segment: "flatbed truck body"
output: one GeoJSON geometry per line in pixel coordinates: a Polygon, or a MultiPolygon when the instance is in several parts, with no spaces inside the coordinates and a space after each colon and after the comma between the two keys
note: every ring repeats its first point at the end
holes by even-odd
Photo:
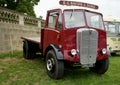
{"type": "MultiPolygon", "coordinates": [[[[73,63],[79,63],[82,68],[86,68],[86,67],[90,68],[90,70],[99,74],[104,74],[108,69],[109,63],[107,51],[106,40],[106,33],[103,21],[102,14],[97,12],[89,11],[91,10],[81,9],[62,9],[58,8],[56,9],[48,10],[47,12],[45,28],[43,29],[41,29],[41,33],[40,37],[34,38],[22,37],[23,41],[23,50],[24,58],[29,59],[34,57],[37,52],[41,52],[45,60],[45,64],[47,73],[51,78],[58,79],[62,77],[64,73],[64,66],[66,62],[73,63]]],[[[98,6],[93,5],[86,3],[77,2],[71,1],[65,1],[61,0],[60,3],[62,5],[66,5],[67,3],[67,6],[75,5],[79,6],[80,5],[87,6],[91,8],[98,8],[98,6]]]]}

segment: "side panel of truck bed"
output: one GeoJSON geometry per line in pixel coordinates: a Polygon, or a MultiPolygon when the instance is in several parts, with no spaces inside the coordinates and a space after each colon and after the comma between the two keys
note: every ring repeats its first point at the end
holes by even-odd
{"type": "Polygon", "coordinates": [[[41,45],[41,41],[40,37],[22,37],[20,38],[31,42],[37,44],[39,44],[39,47],[41,45]]]}

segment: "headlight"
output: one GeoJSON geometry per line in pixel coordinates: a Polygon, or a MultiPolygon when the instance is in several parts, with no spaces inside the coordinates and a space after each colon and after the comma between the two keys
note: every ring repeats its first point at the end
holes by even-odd
{"type": "Polygon", "coordinates": [[[102,54],[106,54],[107,52],[106,48],[103,48],[102,50],[102,54]]]}
{"type": "Polygon", "coordinates": [[[74,48],[73,50],[72,48],[71,53],[73,56],[77,54],[76,50],[74,48]]]}

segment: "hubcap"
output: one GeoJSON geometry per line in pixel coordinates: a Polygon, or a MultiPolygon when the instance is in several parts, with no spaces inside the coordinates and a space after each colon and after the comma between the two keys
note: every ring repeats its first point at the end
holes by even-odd
{"type": "Polygon", "coordinates": [[[53,66],[53,59],[48,59],[47,62],[47,68],[50,72],[52,70],[53,66]]]}

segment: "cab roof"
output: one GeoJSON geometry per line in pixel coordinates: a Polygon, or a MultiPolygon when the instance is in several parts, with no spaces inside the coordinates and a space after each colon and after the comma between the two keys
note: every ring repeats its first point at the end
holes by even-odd
{"type": "Polygon", "coordinates": [[[83,7],[73,6],[62,6],[60,5],[56,7],[53,7],[49,10],[47,11],[51,11],[59,9],[62,11],[62,14],[64,10],[83,10],[92,12],[96,13],[100,13],[102,15],[99,10],[92,9],[83,7]]]}
{"type": "Polygon", "coordinates": [[[86,10],[94,12],[99,12],[98,9],[99,7],[96,5],[88,3],[86,3],[78,1],[74,0],[76,1],[72,0],[73,1],[69,0],[60,0],[59,3],[60,4],[56,7],[54,7],[50,8],[54,10],[55,9],[61,9],[63,13],[64,10],[73,9],[79,9],[86,10]]]}

